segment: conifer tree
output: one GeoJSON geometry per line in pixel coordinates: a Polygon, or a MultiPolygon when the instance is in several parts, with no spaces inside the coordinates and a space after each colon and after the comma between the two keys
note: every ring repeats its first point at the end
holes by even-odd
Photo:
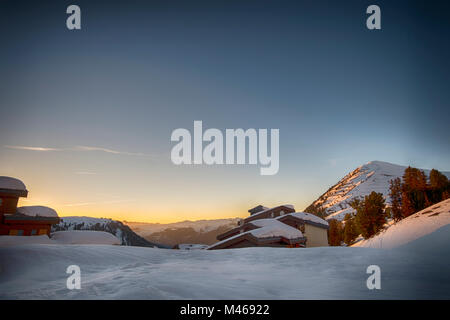
{"type": "Polygon", "coordinates": [[[430,180],[430,186],[429,198],[430,196],[432,202],[435,203],[439,202],[448,198],[449,192],[449,186],[450,186],[448,178],[436,169],[432,169],[430,173],[429,182],[430,180]]]}
{"type": "Polygon", "coordinates": [[[397,178],[390,181],[390,193],[389,193],[391,200],[391,205],[390,212],[392,217],[396,222],[402,219],[403,218],[402,213],[402,183],[400,178],[397,178]]]}
{"type": "Polygon", "coordinates": [[[345,223],[344,230],[344,239],[343,239],[346,244],[349,245],[353,244],[354,241],[359,234],[356,227],[353,216],[351,214],[347,214],[344,219],[345,223]]]}
{"type": "Polygon", "coordinates": [[[369,238],[378,233],[383,227],[386,221],[385,202],[383,194],[372,191],[368,196],[365,196],[363,200],[357,199],[353,200],[350,204],[356,211],[355,221],[358,229],[362,235],[365,239],[369,238]]]}
{"type": "Polygon", "coordinates": [[[330,246],[340,246],[342,241],[343,241],[343,232],[342,223],[339,221],[335,219],[331,219],[327,221],[329,222],[328,238],[328,241],[330,246]]]}
{"type": "Polygon", "coordinates": [[[408,167],[405,171],[403,176],[402,191],[402,215],[404,218],[410,215],[423,209],[431,204],[428,198],[427,193],[427,182],[426,175],[420,170],[416,168],[408,167]]]}

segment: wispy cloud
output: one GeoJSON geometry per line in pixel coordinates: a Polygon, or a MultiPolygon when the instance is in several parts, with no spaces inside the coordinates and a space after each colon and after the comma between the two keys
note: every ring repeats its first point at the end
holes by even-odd
{"type": "Polygon", "coordinates": [[[40,147],[24,146],[8,145],[3,146],[10,149],[24,150],[33,151],[40,151],[44,152],[53,151],[61,151],[64,149],[56,148],[40,147]]]}
{"type": "Polygon", "coordinates": [[[32,151],[42,152],[61,151],[66,151],[89,152],[102,152],[112,154],[122,155],[137,156],[151,156],[145,153],[137,152],[129,152],[116,150],[102,147],[90,146],[78,146],[70,148],[54,148],[50,147],[32,146],[7,145],[3,146],[6,148],[19,150],[32,151]]]}
{"type": "Polygon", "coordinates": [[[144,156],[147,155],[143,153],[127,152],[115,150],[101,147],[83,146],[78,146],[74,148],[74,149],[78,151],[97,151],[114,154],[130,155],[139,156],[144,156]]]}
{"type": "Polygon", "coordinates": [[[80,175],[95,175],[98,173],[94,172],[82,171],[77,171],[79,172],[75,172],[75,174],[80,175]]]}

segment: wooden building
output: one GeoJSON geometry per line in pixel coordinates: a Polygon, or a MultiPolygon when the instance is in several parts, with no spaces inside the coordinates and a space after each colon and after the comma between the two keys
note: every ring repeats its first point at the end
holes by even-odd
{"type": "Polygon", "coordinates": [[[41,206],[17,207],[18,203],[20,197],[27,197],[28,192],[22,181],[14,178],[1,176],[0,179],[0,235],[7,235],[28,236],[45,234],[50,235],[51,225],[59,222],[59,218],[56,212],[50,208],[41,206]]]}
{"type": "Polygon", "coordinates": [[[291,247],[305,247],[328,246],[328,240],[327,231],[329,227],[326,221],[310,213],[296,212],[292,205],[282,205],[272,208],[267,208],[260,205],[249,210],[250,216],[241,221],[238,226],[228,231],[217,236],[219,242],[209,247],[210,250],[219,249],[250,247],[260,246],[291,247]]]}
{"type": "Polygon", "coordinates": [[[281,216],[286,214],[295,212],[295,208],[291,205],[282,205],[275,207],[271,208],[267,208],[260,205],[248,211],[252,214],[250,216],[244,219],[244,223],[245,223],[259,219],[274,218],[281,216]],[[259,211],[255,211],[256,208],[259,211]],[[250,211],[253,210],[253,213],[250,211]]]}
{"type": "Polygon", "coordinates": [[[276,219],[257,219],[257,220],[245,223],[217,237],[220,241],[212,245],[208,248],[209,250],[251,247],[304,247],[306,240],[301,231],[281,222],[276,219]]]}

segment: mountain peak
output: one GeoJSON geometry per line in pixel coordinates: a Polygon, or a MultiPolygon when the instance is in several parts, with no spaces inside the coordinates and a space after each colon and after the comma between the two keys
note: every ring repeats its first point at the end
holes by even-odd
{"type": "MultiPolygon", "coordinates": [[[[357,198],[362,198],[374,191],[382,194],[386,200],[387,204],[390,204],[389,189],[389,182],[395,178],[402,177],[404,172],[407,167],[383,161],[373,160],[357,168],[353,171],[349,173],[311,204],[306,210],[312,208],[321,208],[325,210],[326,219],[334,218],[342,221],[347,213],[354,214],[354,209],[348,204],[353,200],[357,198]]],[[[426,169],[422,169],[427,176],[431,170],[426,169]]],[[[449,177],[450,179],[450,172],[442,172],[449,177]]]]}

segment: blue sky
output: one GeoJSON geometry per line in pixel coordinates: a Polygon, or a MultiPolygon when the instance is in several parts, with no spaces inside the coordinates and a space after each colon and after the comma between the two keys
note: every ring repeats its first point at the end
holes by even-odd
{"type": "Polygon", "coordinates": [[[292,203],[302,210],[344,175],[358,166],[374,159],[425,168],[450,169],[448,91],[449,75],[448,4],[442,1],[376,1],[382,11],[382,31],[368,31],[365,26],[367,1],[228,1],[224,2],[176,1],[140,1],[122,2],[76,1],[82,12],[82,31],[68,31],[65,26],[65,8],[72,2],[58,1],[47,2],[3,1],[0,6],[1,65],[0,84],[0,165],[3,174],[22,178],[31,191],[28,203],[39,202],[53,206],[62,214],[86,214],[144,221],[168,221],[243,215],[247,207],[256,204],[292,203]],[[280,128],[280,172],[274,177],[261,177],[257,166],[176,167],[170,162],[171,132],[178,127],[192,129],[194,120],[202,120],[205,128],[280,128]],[[18,149],[13,146],[53,148],[46,151],[18,149]]]}

